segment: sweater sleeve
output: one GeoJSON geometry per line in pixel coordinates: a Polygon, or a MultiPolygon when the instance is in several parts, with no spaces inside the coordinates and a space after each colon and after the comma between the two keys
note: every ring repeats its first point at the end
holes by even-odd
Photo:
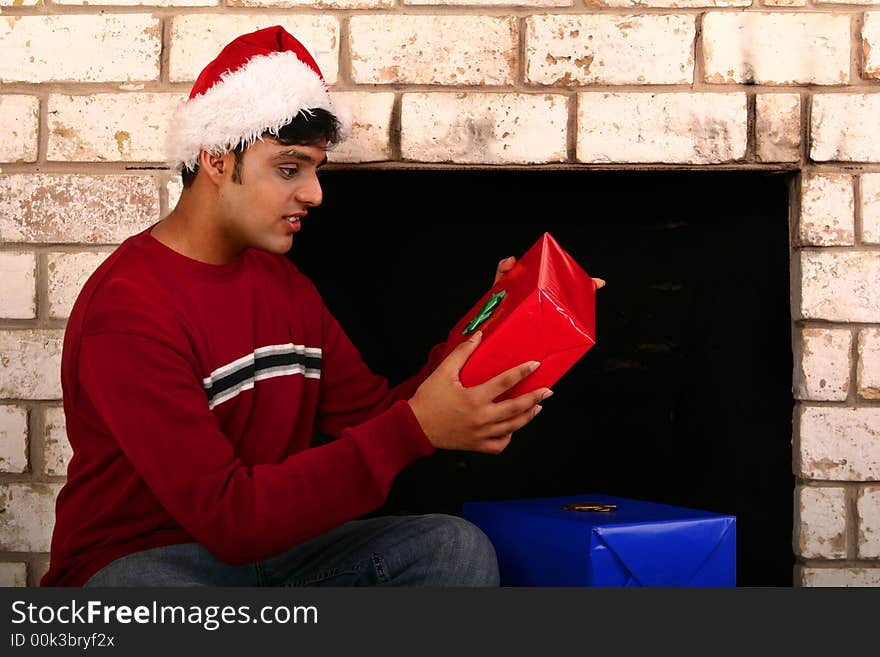
{"type": "Polygon", "coordinates": [[[189,534],[221,560],[231,563],[244,563],[269,557],[377,508],[384,500],[396,475],[409,463],[432,450],[405,400],[392,403],[383,414],[359,425],[356,431],[344,432],[339,440],[289,456],[281,464],[245,465],[238,457],[207,406],[205,392],[188,356],[155,336],[124,332],[104,331],[83,336],[78,362],[79,404],[91,406],[88,414],[111,435],[158,501],[189,534]]]}

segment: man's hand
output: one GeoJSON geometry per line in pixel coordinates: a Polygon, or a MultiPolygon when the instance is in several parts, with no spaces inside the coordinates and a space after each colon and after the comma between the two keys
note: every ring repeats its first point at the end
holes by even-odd
{"type": "Polygon", "coordinates": [[[478,331],[454,350],[420,386],[409,403],[424,432],[435,448],[473,451],[497,454],[507,447],[513,432],[521,428],[534,418],[541,409],[539,402],[553,394],[548,388],[541,388],[514,398],[496,403],[492,401],[534,372],[539,363],[526,363],[510,369],[480,385],[469,388],[463,386],[459,377],[460,371],[479,343],[483,333],[478,331]]]}

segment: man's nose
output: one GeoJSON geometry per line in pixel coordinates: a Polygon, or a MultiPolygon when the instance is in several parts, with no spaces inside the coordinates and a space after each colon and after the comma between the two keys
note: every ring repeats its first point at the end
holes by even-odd
{"type": "Polygon", "coordinates": [[[317,175],[313,175],[309,181],[305,184],[296,192],[295,197],[298,202],[311,207],[315,207],[320,205],[322,201],[323,195],[322,189],[319,181],[317,175]]]}

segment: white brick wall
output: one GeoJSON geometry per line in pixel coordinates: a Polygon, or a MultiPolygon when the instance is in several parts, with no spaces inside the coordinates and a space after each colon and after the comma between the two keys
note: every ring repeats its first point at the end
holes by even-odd
{"type": "Polygon", "coordinates": [[[799,487],[797,498],[797,510],[800,521],[796,544],[797,551],[800,556],[810,559],[820,558],[831,559],[844,559],[847,553],[846,536],[846,500],[845,489],[838,487],[799,487]]]}
{"type": "Polygon", "coordinates": [[[803,568],[801,582],[804,586],[815,587],[880,587],[880,568],[803,568]]]}
{"type": "Polygon", "coordinates": [[[799,226],[800,244],[816,246],[854,245],[854,205],[852,176],[842,174],[811,174],[805,174],[802,180],[801,201],[801,212],[799,226]]]}
{"type": "Polygon", "coordinates": [[[806,250],[801,253],[801,316],[806,319],[821,319],[840,322],[880,322],[880,287],[875,282],[880,279],[880,251],[851,251],[827,252],[820,250],[806,250]]]}
{"type": "Polygon", "coordinates": [[[861,35],[863,40],[863,46],[862,51],[863,55],[862,64],[863,77],[870,79],[880,79],[880,12],[865,12],[863,26],[861,35]]]}
{"type": "Polygon", "coordinates": [[[85,252],[81,253],[59,253],[47,255],[49,316],[53,318],[64,318],[68,317],[78,294],[89,277],[108,256],[110,252],[85,252]]]}
{"type": "Polygon", "coordinates": [[[33,82],[66,81],[85,82],[140,81],[157,80],[159,76],[159,58],[161,47],[161,31],[159,19],[147,14],[110,14],[102,15],[24,16],[11,20],[0,21],[0,82],[33,82]]]}
{"type": "Polygon", "coordinates": [[[27,319],[36,317],[36,298],[35,279],[36,259],[34,253],[22,252],[0,252],[0,318],[27,319]]]}
{"type": "Polygon", "coordinates": [[[166,132],[172,113],[179,102],[185,98],[184,94],[120,93],[116,94],[93,94],[84,96],[50,95],[48,102],[48,129],[49,133],[47,159],[61,161],[164,161],[166,132]]]}
{"type": "Polygon", "coordinates": [[[850,21],[847,15],[759,13],[754,12],[732,13],[713,13],[706,14],[703,23],[705,81],[710,83],[805,84],[838,85],[849,81],[850,59],[850,21]]]}
{"type": "Polygon", "coordinates": [[[66,476],[67,468],[73,452],[67,437],[64,412],[62,407],[48,407],[45,414],[44,457],[46,473],[51,476],[66,476]]]}
{"type": "Polygon", "coordinates": [[[0,132],[3,136],[0,146],[0,162],[34,162],[37,157],[37,148],[39,113],[39,99],[34,95],[0,95],[0,132]]]}
{"type": "Polygon", "coordinates": [[[636,15],[560,16],[546,15],[526,19],[526,81],[535,84],[561,86],[592,84],[687,84],[692,82],[694,69],[693,48],[696,27],[694,15],[636,15]]]}
{"type": "Polygon", "coordinates": [[[398,16],[373,15],[352,17],[350,23],[351,68],[353,82],[365,84],[403,83],[453,85],[506,85],[514,82],[516,36],[515,20],[511,17],[466,16],[398,16]]]}
{"type": "Polygon", "coordinates": [[[862,175],[860,180],[861,190],[860,198],[862,222],[862,242],[869,244],[880,244],[880,174],[876,173],[862,175]]]}
{"type": "Polygon", "coordinates": [[[853,408],[805,407],[802,412],[799,423],[800,443],[800,475],[808,479],[821,480],[880,481],[880,408],[853,408]]]}
{"type": "Polygon", "coordinates": [[[578,114],[577,159],[582,162],[600,163],[617,162],[655,162],[704,164],[734,161],[745,157],[747,141],[746,94],[620,93],[583,93],[578,95],[578,114]]]}
{"type": "Polygon", "coordinates": [[[852,345],[852,333],[847,329],[804,328],[796,338],[795,353],[796,380],[795,395],[798,400],[846,401],[850,388],[850,380],[852,345]]]}
{"type": "Polygon", "coordinates": [[[858,363],[857,367],[858,395],[864,399],[876,400],[880,399],[880,329],[865,329],[859,332],[858,343],[858,363]]]}
{"type": "Polygon", "coordinates": [[[394,93],[375,93],[341,92],[336,94],[337,101],[351,110],[354,117],[351,134],[348,140],[334,148],[327,156],[333,162],[365,162],[391,160],[390,124],[394,93]]]}
{"type": "Polygon", "coordinates": [[[405,94],[402,103],[402,158],[409,160],[435,162],[439,161],[505,163],[553,162],[565,160],[565,137],[568,112],[566,97],[549,94],[532,95],[518,94],[435,94],[405,94]]]}
{"type": "Polygon", "coordinates": [[[812,140],[810,157],[816,161],[849,161],[880,162],[880,123],[875,119],[880,113],[880,94],[814,94],[812,104],[811,127],[812,140]]]}
{"type": "Polygon", "coordinates": [[[857,548],[859,558],[866,559],[873,559],[880,558],[880,486],[868,486],[858,492],[857,499],[858,527],[859,527],[857,548]]]}
{"type": "Polygon", "coordinates": [[[307,48],[314,58],[327,84],[332,85],[337,81],[339,42],[339,23],[335,17],[319,15],[253,15],[187,14],[174,17],[171,23],[171,38],[169,60],[169,77],[172,82],[192,82],[206,65],[213,60],[226,44],[239,35],[252,31],[281,24],[307,48]]]}
{"type": "Polygon", "coordinates": [[[27,438],[28,430],[27,426],[28,418],[27,410],[23,407],[14,405],[0,405],[0,472],[19,473],[27,471],[28,467],[27,438]]]}
{"type": "Polygon", "coordinates": [[[0,587],[25,587],[27,584],[27,568],[25,563],[6,562],[0,564],[0,587]]]}
{"type": "Polygon", "coordinates": [[[145,176],[123,175],[101,176],[35,173],[0,175],[0,235],[9,242],[102,243],[119,243],[128,236],[147,227],[159,219],[159,202],[158,189],[153,179],[145,176]]]}
{"type": "Polygon", "coordinates": [[[799,162],[801,145],[800,126],[801,103],[799,94],[779,93],[781,94],[757,94],[756,99],[756,138],[758,159],[763,162],[799,162]]]}
{"type": "Polygon", "coordinates": [[[38,483],[11,483],[0,485],[0,546],[0,550],[12,552],[49,552],[51,535],[54,524],[55,501],[61,485],[38,483]]]}
{"type": "Polygon", "coordinates": [[[60,362],[63,332],[59,330],[33,329],[0,329],[0,361],[4,374],[0,381],[0,398],[23,399],[59,399],[61,395],[60,374],[60,362]]]}

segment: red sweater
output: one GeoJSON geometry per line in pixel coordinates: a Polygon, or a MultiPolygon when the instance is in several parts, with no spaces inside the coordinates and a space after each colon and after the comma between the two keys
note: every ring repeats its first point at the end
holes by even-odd
{"type": "Polygon", "coordinates": [[[175,543],[198,542],[226,563],[246,563],[267,558],[381,506],[395,477],[407,464],[434,451],[406,401],[442,357],[442,345],[436,346],[421,373],[390,391],[385,379],[371,373],[342,329],[323,304],[315,286],[285,258],[250,249],[235,263],[217,266],[197,262],[168,249],[145,231],[125,241],[90,278],[79,296],[68,323],[63,349],[62,382],[67,431],[74,452],[66,483],[57,500],[50,568],[40,583],[45,586],[79,585],[112,560],[134,552],[175,543]],[[339,440],[310,449],[314,426],[339,440]]]}

